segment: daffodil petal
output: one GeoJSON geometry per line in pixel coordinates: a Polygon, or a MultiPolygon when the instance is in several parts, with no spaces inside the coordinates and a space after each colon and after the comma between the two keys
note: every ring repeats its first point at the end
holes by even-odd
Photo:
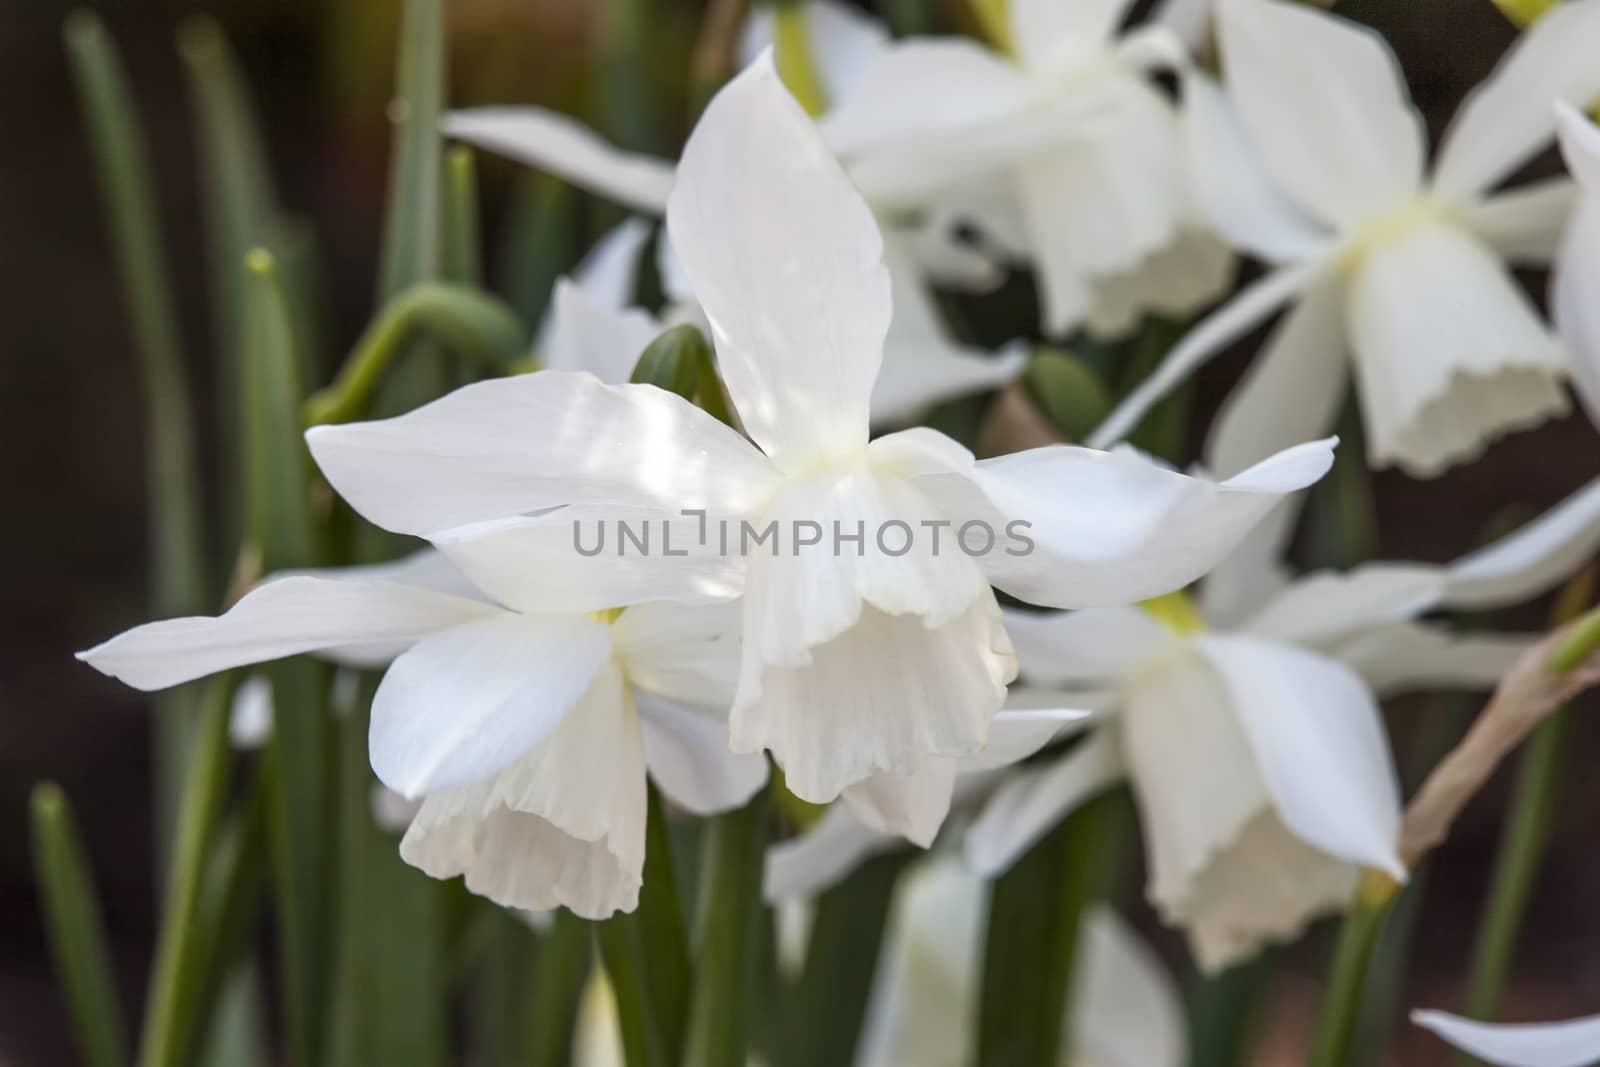
{"type": "Polygon", "coordinates": [[[1349,280],[1348,324],[1368,442],[1369,463],[1377,467],[1395,463],[1416,476],[1433,477],[1452,464],[1473,458],[1501,434],[1535,425],[1569,409],[1563,386],[1570,360],[1501,260],[1469,233],[1446,222],[1421,222],[1369,252],[1349,280]]]}
{"type": "Polygon", "coordinates": [[[1007,610],[1004,617],[1007,630],[1018,656],[1020,674],[1031,684],[1046,686],[1082,685],[1116,679],[1155,656],[1171,637],[1151,615],[1133,606],[1117,605],[1063,613],[1047,613],[1007,610]]]}
{"type": "Polygon", "coordinates": [[[425,800],[401,842],[401,858],[436,878],[464,876],[468,889],[507,907],[541,912],[564,905],[583,918],[603,919],[618,911],[633,911],[642,881],[647,813],[645,756],[636,714],[630,707],[620,672],[609,666],[601,671],[579,705],[540,743],[488,780],[432,794],[425,800]]]}
{"type": "Polygon", "coordinates": [[[1412,1022],[1433,1032],[1452,1045],[1498,1067],[1585,1067],[1600,1059],[1600,1015],[1549,1023],[1513,1024],[1480,1022],[1438,1011],[1419,1010],[1411,1013],[1412,1022]]]}
{"type": "Polygon", "coordinates": [[[1235,245],[1271,262],[1298,261],[1316,256],[1330,242],[1330,233],[1290,199],[1267,171],[1226,94],[1210,77],[1196,70],[1186,71],[1183,81],[1183,133],[1188,165],[1202,213],[1235,245]]]}
{"type": "Polygon", "coordinates": [[[1289,586],[1236,627],[1238,632],[1301,645],[1322,645],[1362,629],[1409,620],[1437,607],[1448,581],[1444,568],[1421,564],[1375,562],[1360,566],[1347,573],[1320,572],[1305,576],[1289,586]]]}
{"type": "Polygon", "coordinates": [[[474,582],[506,606],[529,612],[593,612],[656,600],[702,603],[736,598],[743,584],[739,559],[721,553],[711,536],[702,541],[700,516],[665,510],[617,507],[573,506],[535,515],[489,520],[435,533],[431,541],[474,582]]]}
{"type": "Polygon", "coordinates": [[[901,846],[899,838],[869,829],[856,818],[848,804],[841,803],[831,807],[819,822],[802,833],[770,847],[765,858],[763,897],[770,904],[815,896],[836,884],[867,859],[901,846]]]}
{"type": "Polygon", "coordinates": [[[902,837],[923,848],[931,846],[949,810],[954,788],[956,770],[954,760],[932,759],[923,768],[908,774],[878,774],[844,788],[841,799],[865,827],[880,833],[902,837]]]}
{"type": "Polygon", "coordinates": [[[290,576],[260,584],[222,616],[181,618],[149,623],[128,631],[77,656],[102,672],[143,690],[161,689],[231,668],[311,652],[409,644],[458,625],[507,615],[502,609],[489,604],[393,582],[290,576]]]}
{"type": "Polygon", "coordinates": [[[369,741],[372,769],[383,783],[408,798],[489,778],[519,758],[542,739],[579,703],[613,653],[609,628],[584,616],[502,614],[467,622],[421,640],[393,662],[379,686],[373,702],[369,741]]]}
{"type": "Polygon", "coordinates": [[[312,454],[336,491],[369,520],[390,530],[423,536],[472,523],[573,503],[744,511],[766,499],[775,474],[767,461],[736,432],[674,394],[650,385],[609,385],[584,372],[542,371],[468,385],[405,415],[378,421],[314,428],[306,435],[312,454]]]}
{"type": "Polygon", "coordinates": [[[1397,853],[1400,819],[1399,786],[1377,703],[1363,681],[1347,666],[1305,650],[1248,637],[1207,634],[1196,638],[1196,645],[1223,680],[1232,707],[1281,820],[1300,839],[1346,862],[1375,868],[1403,881],[1406,871],[1397,853]]]}
{"type": "Polygon", "coordinates": [[[1222,483],[1180,475],[1126,448],[1104,453],[1070,446],[1050,446],[979,463],[970,472],[925,475],[916,480],[929,485],[947,516],[985,520],[1010,540],[978,559],[994,584],[1017,597],[1040,606],[1085,608],[1147,599],[1187,586],[1221,560],[1284,495],[1316,482],[1331,466],[1333,439],[1289,448],[1222,483]]]}
{"type": "Polygon", "coordinates": [[[643,690],[634,693],[642,728],[646,762],[650,774],[670,800],[694,814],[704,816],[731,810],[747,803],[768,781],[768,764],[764,755],[735,754],[728,751],[726,722],[679,705],[643,690]]]}
{"type": "Polygon", "coordinates": [[[1429,624],[1409,622],[1376,627],[1333,644],[1327,651],[1357,671],[1380,699],[1410,691],[1468,690],[1479,691],[1493,690],[1542,635],[1530,634],[1456,634],[1429,624]]]}
{"type": "Polygon", "coordinates": [[[692,289],[710,321],[722,376],[745,429],[781,468],[803,468],[866,446],[868,405],[891,315],[891,300],[880,235],[872,214],[765,55],[721,91],[708,107],[685,149],[667,214],[673,245],[692,289]]]}
{"type": "Polygon", "coordinates": [[[1488,78],[1466,99],[1443,136],[1436,162],[1434,185],[1439,192],[1458,197],[1484,193],[1538,152],[1555,133],[1552,104],[1559,101],[1586,108],[1600,92],[1600,73],[1591,57],[1600,40],[1600,8],[1587,3],[1556,5],[1517,39],[1488,78]]]}
{"type": "Polygon", "coordinates": [[[1522,266],[1539,267],[1548,265],[1557,253],[1577,199],[1577,188],[1571,178],[1557,177],[1520,186],[1468,204],[1462,210],[1465,224],[1508,262],[1522,266]]]}
{"type": "Polygon", "coordinates": [[[1091,734],[1063,756],[1043,766],[1024,769],[1009,776],[987,800],[980,815],[965,834],[964,851],[967,864],[984,878],[1001,875],[1066,815],[1125,777],[1126,770],[1115,729],[1103,728],[1091,734]]]}
{"type": "Polygon", "coordinates": [[[1329,225],[1344,226],[1380,215],[1414,197],[1421,183],[1425,140],[1421,118],[1411,104],[1402,73],[1389,46],[1377,32],[1319,10],[1278,0],[1220,0],[1217,8],[1218,32],[1231,99],[1268,169],[1301,208],[1329,225]]]}
{"type": "Polygon", "coordinates": [[[1075,1058],[1098,1067],[1179,1067],[1188,1062],[1188,1028],[1183,1003],[1176,985],[1157,954],[1113,908],[1097,904],[1084,917],[1082,950],[1075,965],[1071,1011],[1075,1058]]]}
{"type": "Polygon", "coordinates": [[[497,153],[551,173],[633,209],[655,216],[663,215],[674,180],[674,167],[670,160],[619,150],[572,117],[535,107],[486,107],[449,113],[441,123],[445,135],[497,153]]]}

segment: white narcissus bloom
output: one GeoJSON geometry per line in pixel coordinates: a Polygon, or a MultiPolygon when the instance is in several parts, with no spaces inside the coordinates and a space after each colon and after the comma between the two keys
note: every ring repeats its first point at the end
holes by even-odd
{"type": "Polygon", "coordinates": [[[1536,1024],[1502,1024],[1478,1022],[1438,1011],[1417,1011],[1412,1014],[1412,1022],[1432,1031],[1455,1047],[1497,1067],[1587,1067],[1600,1061],[1600,1015],[1559,1022],[1536,1024]]]}
{"type": "Polygon", "coordinates": [[[1508,265],[1548,263],[1572,201],[1571,181],[1562,178],[1501,191],[1496,187],[1554,135],[1553,101],[1584,102],[1600,91],[1600,2],[1584,0],[1559,5],[1518,40],[1486,82],[1469,95],[1445,135],[1430,174],[1425,174],[1425,133],[1391,52],[1376,32],[1309,7],[1277,0],[1220,0],[1216,10],[1227,92],[1195,72],[1185,78],[1185,123],[1199,195],[1218,231],[1275,268],[1196,327],[1091,437],[1102,447],[1126,434],[1144,411],[1210,357],[1290,301],[1297,301],[1219,417],[1212,450],[1248,459],[1334,423],[1352,362],[1372,463],[1427,477],[1479,454],[1491,439],[1566,411],[1567,354],[1510,274],[1508,265]]]}
{"type": "MultiPolygon", "coordinates": [[[[538,589],[536,576],[493,590],[499,602],[487,600],[431,551],[397,565],[278,577],[256,587],[221,617],[176,619],[139,626],[79,656],[96,668],[143,690],[163,688],[222,670],[303,653],[319,653],[351,666],[388,666],[373,703],[369,752],[378,779],[405,798],[423,798],[400,845],[403,858],[437,878],[464,875],[469,889],[507,906],[540,911],[561,905],[591,919],[634,908],[642,877],[646,816],[645,769],[675,801],[696,812],[724,810],[743,804],[766,780],[765,760],[727,754],[722,720],[737,676],[736,613],[731,607],[646,604],[602,611],[616,600],[603,588],[586,597],[570,578],[565,588],[538,589]]],[[[567,525],[559,516],[543,524],[565,537],[567,525]]]]}
{"type": "MultiPolygon", "coordinates": [[[[870,412],[874,423],[905,423],[938,402],[1006,385],[1020,374],[1027,361],[1026,345],[1017,342],[993,354],[951,339],[925,281],[930,278],[983,289],[999,279],[992,262],[956,243],[941,224],[895,222],[884,229],[884,254],[892,285],[894,314],[884,345],[881,372],[873,387],[870,412]]],[[[538,354],[553,368],[589,370],[606,381],[626,381],[632,366],[619,351],[604,344],[608,334],[631,340],[647,327],[679,322],[703,322],[704,314],[667,241],[661,242],[661,276],[670,304],[659,320],[631,304],[636,266],[647,237],[636,222],[597,248],[589,269],[557,285],[550,315],[568,320],[569,327],[542,329],[538,354]],[[583,321],[590,342],[574,343],[566,332],[574,319],[583,321]],[[550,341],[567,343],[554,352],[545,351],[550,341]]],[[[569,117],[532,107],[489,107],[451,113],[442,125],[449,136],[550,171],[651,217],[664,216],[676,166],[669,160],[618,150],[569,117]]],[[[886,31],[859,13],[824,3],[808,8],[823,84],[830,94],[847,89],[869,57],[885,45],[886,31]]],[[[771,25],[758,15],[747,29],[745,47],[756,49],[771,25]]]]}
{"type": "MultiPolygon", "coordinates": [[[[952,856],[936,856],[906,874],[895,894],[882,959],[868,1006],[856,1067],[956,1067],[969,1062],[974,1042],[982,968],[981,950],[987,886],[952,856]]],[[[1178,992],[1156,956],[1113,910],[1099,906],[1086,915],[1065,1019],[1072,1046],[1061,1051],[1060,1067],[1179,1067],[1188,1061],[1186,1022],[1178,992]]]]}
{"type": "Polygon", "coordinates": [[[1600,128],[1568,103],[1557,104],[1559,141],[1564,159],[1580,190],[1579,200],[1561,244],[1551,281],[1550,298],[1553,319],[1571,354],[1573,379],[1579,396],[1591,420],[1600,427],[1600,303],[1596,299],[1600,292],[1600,128]]]}
{"type": "Polygon", "coordinates": [[[1149,67],[1182,65],[1183,46],[1162,27],[1148,27],[1118,38],[1116,28],[1130,5],[1126,0],[1011,0],[1008,7],[1014,59],[966,39],[911,38],[898,42],[874,60],[823,122],[825,135],[871,202],[883,208],[912,210],[967,200],[976,219],[996,240],[1036,265],[1045,330],[1059,335],[1085,321],[1099,332],[1125,333],[1145,311],[1185,315],[1214,299],[1231,280],[1232,256],[1204,225],[1191,195],[1176,110],[1149,79],[1149,67]]]}
{"type": "Polygon", "coordinates": [[[1185,929],[1200,965],[1216,970],[1249,955],[1264,942],[1293,938],[1312,917],[1347,906],[1362,866],[1402,878],[1399,796],[1377,699],[1407,688],[1492,687],[1535,638],[1518,635],[1454,636],[1415,619],[1435,608],[1485,608],[1522,600],[1556,583],[1600,544],[1600,483],[1593,484],[1521,531],[1449,567],[1375,563],[1344,574],[1312,574],[1254,602],[1225,586],[1239,570],[1220,568],[1206,583],[1201,611],[1174,597],[1141,609],[1121,607],[1051,616],[1007,616],[1026,681],[1061,690],[1061,702],[1093,693],[1113,710],[1104,725],[1056,762],[1017,775],[999,788],[965,838],[968,858],[979,871],[992,875],[1004,870],[1069,811],[1118,780],[1129,779],[1140,808],[1150,869],[1149,898],[1168,923],[1185,929]]]}
{"type": "MultiPolygon", "coordinates": [[[[935,757],[961,758],[980,751],[1016,666],[990,583],[1035,603],[1064,607],[1127,602],[1183,586],[1214,564],[1282,497],[1322,477],[1331,461],[1331,440],[1297,446],[1224,483],[1185,477],[1128,451],[1105,453],[1058,445],[980,463],[955,442],[926,428],[868,439],[868,403],[891,313],[890,285],[873,216],[765,56],[716,96],[688,142],[667,211],[673,245],[711,326],[722,376],[750,442],[676,396],[645,385],[607,386],[586,374],[551,371],[472,385],[398,419],[311,430],[307,440],[329,482],[365,517],[391,530],[419,534],[487,521],[490,537],[461,536],[442,546],[469,575],[510,583],[549,557],[520,547],[520,514],[565,503],[596,508],[700,509],[743,527],[777,529],[772,548],[743,546],[742,665],[729,726],[735,752],[772,751],[797,796],[820,803],[879,772],[911,776],[935,757]],[[806,552],[799,531],[807,525],[835,537],[806,552]],[[978,528],[978,550],[954,549],[978,528]]],[[[710,566],[706,560],[607,559],[615,588],[646,580],[668,563],[710,566]]]]}

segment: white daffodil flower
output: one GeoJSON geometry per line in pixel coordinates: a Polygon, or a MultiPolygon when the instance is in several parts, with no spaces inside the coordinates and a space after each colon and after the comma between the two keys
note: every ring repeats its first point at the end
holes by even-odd
{"type": "Polygon", "coordinates": [[[1183,65],[1183,46],[1163,27],[1151,26],[1118,38],[1116,28],[1130,5],[1126,0],[1011,0],[1008,7],[1014,57],[993,52],[968,39],[911,38],[893,44],[856,77],[853,88],[823,120],[824,133],[870,201],[883,208],[916,209],[963,201],[988,235],[1037,268],[1045,331],[1058,335],[1084,322],[1100,333],[1125,333],[1144,312],[1187,314],[1209,303],[1227,287],[1232,275],[1232,255],[1203,222],[1192,196],[1177,111],[1148,78],[1150,67],[1183,65]]]}
{"type": "Polygon", "coordinates": [[[1411,1017],[1413,1022],[1433,1032],[1453,1046],[1495,1067],[1587,1067],[1600,1062],[1600,1015],[1559,1022],[1536,1024],[1500,1024],[1479,1022],[1437,1011],[1415,1011],[1411,1017]]]}
{"type": "Polygon", "coordinates": [[[1495,437],[1565,412],[1569,356],[1509,274],[1509,264],[1548,263],[1572,201],[1572,183],[1564,178],[1501,190],[1496,187],[1554,136],[1553,101],[1585,102],[1600,90],[1600,67],[1591,58],[1600,41],[1600,3],[1585,0],[1559,5],[1518,40],[1489,78],[1470,95],[1447,130],[1430,174],[1424,174],[1425,134],[1391,51],[1376,32],[1308,6],[1274,0],[1218,0],[1217,19],[1227,92],[1195,72],[1186,76],[1184,112],[1193,171],[1206,210],[1221,234],[1275,267],[1192,330],[1158,369],[1097,430],[1089,442],[1104,447],[1126,435],[1142,413],[1212,356],[1290,301],[1297,301],[1219,417],[1211,449],[1247,460],[1334,423],[1352,362],[1372,463],[1427,477],[1479,454],[1495,437]]]}
{"type": "MultiPolygon", "coordinates": [[[[992,353],[951,339],[926,283],[930,278],[982,289],[998,280],[992,262],[955,244],[944,225],[895,223],[884,228],[884,255],[891,279],[894,313],[884,345],[881,371],[872,391],[870,413],[875,424],[903,424],[939,402],[1006,385],[1017,378],[1028,360],[1027,344],[1019,342],[992,353]]],[[[550,315],[569,324],[558,330],[547,323],[537,350],[549,367],[589,370],[606,381],[626,381],[633,365],[621,351],[603,344],[609,334],[631,342],[645,329],[678,322],[701,323],[705,317],[666,240],[661,244],[661,274],[670,305],[659,318],[630,305],[637,266],[648,236],[635,221],[596,248],[597,260],[557,286],[550,315]],[[576,320],[586,325],[590,343],[574,342],[563,333],[576,320]],[[566,345],[549,351],[551,341],[566,345]]],[[[643,214],[659,218],[665,214],[676,166],[669,160],[617,150],[569,117],[536,108],[494,107],[455,112],[442,125],[448,136],[547,170],[643,214]]],[[[825,84],[835,88],[849,85],[853,73],[880,42],[881,27],[855,13],[820,4],[811,26],[829,45],[819,53],[825,84]]],[[[768,24],[757,17],[746,37],[752,47],[768,24]]]]}
{"type": "Polygon", "coordinates": [[[605,385],[588,374],[550,371],[471,385],[398,419],[310,430],[307,441],[329,482],[366,518],[389,529],[421,535],[478,522],[481,534],[434,540],[473,578],[498,590],[552,564],[540,521],[515,517],[563,503],[593,509],[690,509],[729,538],[705,535],[687,559],[607,558],[600,573],[618,594],[635,582],[683,589],[683,569],[702,575],[736,552],[743,586],[743,658],[729,730],[735,752],[772,751],[799,797],[821,803],[879,772],[913,775],[933,757],[961,758],[980,751],[1016,666],[990,583],[1037,604],[1076,606],[1134,601],[1189,583],[1222,557],[1283,496],[1317,480],[1331,464],[1331,440],[1297,446],[1225,483],[1185,477],[1129,451],[1105,453],[1058,445],[978,463],[969,452],[937,432],[917,428],[868,442],[868,404],[891,314],[890,284],[873,216],[765,56],[717,95],[689,140],[667,210],[674,247],[711,326],[723,379],[750,441],[674,395],[647,385],[605,385]],[[747,532],[773,536],[752,548],[747,532]]]}
{"type": "MultiPolygon", "coordinates": [[[[988,888],[953,856],[935,856],[902,878],[892,906],[884,954],[868,1005],[856,1067],[955,1067],[970,1062],[976,1028],[982,970],[981,950],[988,888]]],[[[1179,1067],[1188,1060],[1186,1020],[1177,990],[1156,955],[1113,910],[1099,906],[1086,915],[1065,1020],[1072,1047],[1061,1050],[1061,1067],[1179,1067]]]]}
{"type": "Polygon", "coordinates": [[[379,781],[405,798],[423,798],[400,845],[403,858],[437,878],[464,875],[469,889],[509,907],[540,911],[562,906],[591,919],[634,908],[642,878],[646,816],[646,769],[678,804],[701,813],[738,807],[766,782],[764,759],[728,755],[722,720],[737,677],[736,612],[728,607],[643,604],[610,611],[545,609],[532,580],[495,591],[498,603],[477,592],[436,553],[428,552],[396,565],[274,578],[260,585],[220,617],[176,619],[139,626],[79,656],[92,666],[141,690],[160,689],[230,668],[313,652],[352,666],[388,666],[373,702],[369,753],[379,781]]]}
{"type": "Polygon", "coordinates": [[[1577,392],[1591,420],[1600,427],[1600,313],[1594,296],[1600,292],[1600,128],[1568,103],[1557,103],[1559,142],[1564,159],[1580,190],[1579,200],[1560,247],[1550,285],[1550,302],[1553,319],[1571,354],[1573,379],[1577,392]]]}
{"type": "Polygon", "coordinates": [[[1293,938],[1311,918],[1347,905],[1363,866],[1405,877],[1399,854],[1400,799],[1377,700],[1410,687],[1492,687],[1536,638],[1519,635],[1454,636],[1415,619],[1435,608],[1486,608],[1522,600],[1553,585],[1600,545],[1600,485],[1598,481],[1519,532],[1449,567],[1373,563],[1344,574],[1317,573],[1286,585],[1257,603],[1226,587],[1239,570],[1221,569],[1206,583],[1199,611],[1179,595],[1141,609],[1118,607],[1051,616],[1007,616],[1026,681],[1061,690],[1061,702],[1091,691],[1115,712],[1104,725],[1059,760],[1015,776],[996,791],[965,839],[968,859],[989,876],[1002,872],[1069,811],[1118,780],[1129,779],[1141,811],[1150,869],[1149,898],[1168,923],[1185,929],[1201,966],[1220,970],[1268,942],[1293,938]]]}

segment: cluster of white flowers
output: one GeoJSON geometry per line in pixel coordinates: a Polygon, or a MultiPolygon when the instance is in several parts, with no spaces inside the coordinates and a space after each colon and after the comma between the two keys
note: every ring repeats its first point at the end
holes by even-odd
{"type": "MultiPolygon", "coordinates": [[[[306,439],[325,480],[364,518],[432,546],[400,564],[271,577],[218,617],[156,621],[81,654],[95,668],[145,690],[302,652],[386,671],[371,709],[371,766],[405,807],[404,859],[511,907],[600,918],[637,906],[645,861],[647,778],[688,812],[730,811],[767,786],[769,755],[796,797],[834,807],[808,831],[771,847],[765,889],[773,902],[810,896],[897,841],[959,840],[907,885],[874,1001],[866,1063],[939,1063],[971,1025],[972,937],[981,878],[998,875],[1077,805],[1119,780],[1131,783],[1144,829],[1152,905],[1187,937],[1202,968],[1221,968],[1349,903],[1362,868],[1403,880],[1399,789],[1377,701],[1404,688],[1489,687],[1533,641],[1528,634],[1454,634],[1424,614],[1520,602],[1555,586],[1600,543],[1600,485],[1451,566],[1372,562],[1346,574],[1289,575],[1283,559],[1302,491],[1331,467],[1330,431],[1353,371],[1370,461],[1426,477],[1477,456],[1495,437],[1567,410],[1566,379],[1600,417],[1600,131],[1578,112],[1600,94],[1600,0],[1573,0],[1535,24],[1464,104],[1427,172],[1423,130],[1387,44],[1371,30],[1289,0],[1217,0],[1218,80],[1192,58],[1193,5],[1126,30],[1126,0],[1011,0],[1004,49],[965,39],[902,39],[830,0],[804,6],[818,99],[796,101],[772,61],[770,16],[746,27],[746,68],[712,100],[676,163],[618,151],[568,118],[532,108],[488,108],[448,116],[447,134],[546,169],[666,223],[658,246],[665,310],[632,306],[651,224],[628,220],[556,286],[533,373],[473,384],[391,420],[315,428],[306,439]],[[1043,334],[1127,335],[1147,314],[1195,315],[1229,291],[1240,253],[1270,268],[1199,322],[1083,447],[1057,445],[981,460],[946,435],[911,423],[933,403],[1009,384],[1028,361],[1026,342],[988,353],[954,339],[931,287],[987,289],[1017,265],[1035,271],[1043,334]],[[1207,438],[1208,473],[1183,474],[1116,441],[1207,359],[1293,301],[1207,438]],[[786,527],[1027,530],[1028,551],[940,552],[937,536],[892,552],[880,537],[734,553],[704,537],[707,520],[786,527]],[[627,381],[642,349],[677,322],[709,331],[734,426],[663,389],[627,381]],[[575,523],[660,523],[683,552],[575,552],[575,523]],[[1500,186],[1559,129],[1572,180],[1500,186]],[[1514,282],[1511,264],[1555,262],[1550,326],[1514,282]],[[1077,733],[1049,758],[1013,765],[1077,733]]],[[[1091,919],[1072,1033],[1094,1062],[1177,1064],[1185,1055],[1175,999],[1152,957],[1113,916],[1091,919]]],[[[1518,1035],[1429,1015],[1421,1021],[1498,1063],[1572,1063],[1600,1052],[1593,1025],[1518,1035]],[[1529,1042],[1588,1050],[1577,1058],[1518,1053],[1529,1042]]],[[[267,729],[270,699],[253,686],[239,716],[243,734],[267,729]]]]}

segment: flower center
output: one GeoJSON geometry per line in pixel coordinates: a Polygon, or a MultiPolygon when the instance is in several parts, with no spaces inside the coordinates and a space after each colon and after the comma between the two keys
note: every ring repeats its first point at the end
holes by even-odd
{"type": "Polygon", "coordinates": [[[1361,226],[1344,244],[1339,257],[1340,267],[1352,272],[1358,269],[1368,254],[1385,245],[1400,239],[1421,227],[1435,224],[1458,225],[1458,213],[1454,206],[1430,196],[1420,196],[1406,204],[1361,226]]]}
{"type": "Polygon", "coordinates": [[[1180,636],[1187,636],[1204,632],[1209,628],[1190,597],[1180,590],[1142,602],[1140,606],[1149,614],[1174,634],[1180,636]]]}

